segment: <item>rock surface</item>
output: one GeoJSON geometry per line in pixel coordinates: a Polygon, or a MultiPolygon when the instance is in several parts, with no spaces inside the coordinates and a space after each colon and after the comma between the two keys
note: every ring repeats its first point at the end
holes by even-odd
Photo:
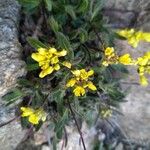
{"type": "MultiPolygon", "coordinates": [[[[13,118],[14,118],[14,109],[6,108],[4,106],[1,97],[2,96],[10,89],[16,85],[16,81],[18,77],[25,75],[25,70],[24,63],[21,59],[21,49],[20,45],[18,41],[18,30],[17,32],[19,17],[19,12],[20,8],[18,4],[15,0],[0,0],[0,124],[8,121],[13,118]]],[[[21,131],[21,127],[19,123],[15,121],[10,124],[2,127],[0,129],[0,149],[3,150],[12,150],[19,143],[23,136],[23,132],[21,131]]]]}
{"type": "MultiPolygon", "coordinates": [[[[0,0],[0,71],[0,96],[4,95],[7,91],[16,85],[16,79],[21,76],[25,74],[24,63],[21,59],[21,47],[19,43],[17,38],[18,34],[17,30],[19,14],[19,6],[15,0],[0,0]]],[[[133,83],[138,82],[138,77],[135,69],[129,68],[130,72],[130,78],[126,80],[129,84],[123,84],[124,89],[125,88],[131,87],[130,92],[126,98],[128,102],[121,105],[121,110],[126,115],[118,117],[118,121],[121,127],[128,137],[135,140],[140,142],[144,141],[150,141],[150,122],[149,124],[150,116],[150,111],[149,107],[150,103],[149,99],[150,97],[150,87],[145,88],[133,83]]],[[[109,18],[108,20],[111,25],[116,28],[121,27],[121,28],[130,27],[136,27],[141,28],[146,31],[150,31],[150,17],[149,13],[150,7],[150,1],[144,0],[107,0],[107,2],[104,11],[105,15],[109,18]]],[[[0,129],[0,150],[13,150],[23,137],[24,133],[21,129],[20,125],[16,120],[10,124],[1,128],[0,129]]],[[[133,49],[128,45],[126,41],[121,41],[117,40],[116,44],[120,50],[124,50],[121,52],[129,52],[135,57],[140,56],[145,51],[149,50],[150,44],[145,43],[141,43],[137,49],[133,49]]],[[[0,97],[0,123],[6,122],[15,116],[14,113],[14,109],[8,109],[4,108],[0,97]]],[[[75,149],[81,149],[81,146],[78,145],[79,136],[77,132],[72,132],[73,129],[69,129],[70,139],[69,137],[70,142],[67,148],[68,150],[75,149]]],[[[89,150],[90,150],[91,142],[97,133],[90,130],[90,131],[85,127],[83,130],[86,141],[89,139],[89,150]]],[[[118,150],[123,148],[121,144],[118,146],[118,150]]],[[[61,147],[63,141],[61,141],[59,146],[61,147]]],[[[43,150],[47,148],[43,146],[43,150]]]]}
{"type": "MultiPolygon", "coordinates": [[[[124,83],[123,86],[125,88],[131,88],[129,89],[129,93],[126,97],[125,99],[128,102],[121,104],[121,111],[123,112],[124,116],[120,116],[118,121],[119,121],[122,128],[125,132],[129,138],[134,139],[138,141],[150,141],[150,122],[149,124],[150,118],[150,108],[149,110],[150,102],[149,100],[150,96],[150,86],[146,87],[141,86],[139,83],[139,78],[136,67],[130,67],[129,70],[129,77],[124,81],[122,82],[124,83]]],[[[135,49],[128,45],[126,41],[118,41],[120,40],[116,41],[116,46],[117,44],[118,49],[122,50],[122,53],[126,53],[127,52],[131,54],[134,58],[136,58],[143,55],[145,53],[143,52],[149,51],[150,43],[147,43],[141,42],[137,48],[135,49]]]]}
{"type": "MultiPolygon", "coordinates": [[[[129,78],[125,79],[126,84],[122,84],[124,88],[130,88],[129,93],[125,99],[129,102],[121,104],[121,111],[123,112],[124,116],[124,117],[120,116],[118,119],[118,123],[119,121],[121,127],[129,138],[134,139],[140,142],[144,141],[148,142],[149,141],[150,143],[150,122],[149,124],[150,118],[150,107],[149,109],[150,103],[150,85],[147,87],[142,87],[142,86],[138,84],[139,79],[136,68],[130,67],[129,69],[130,73],[129,78]]],[[[150,32],[150,1],[144,0],[107,0],[107,3],[105,3],[105,7],[104,12],[107,17],[108,17],[108,21],[112,27],[117,28],[138,28],[138,29],[150,32]]],[[[143,55],[145,51],[150,51],[150,43],[142,42],[141,41],[138,47],[134,49],[125,41],[117,40],[115,44],[116,44],[118,50],[122,53],[129,53],[135,58],[136,58],[143,55]]]]}
{"type": "Polygon", "coordinates": [[[150,19],[150,14],[149,16],[150,9],[149,11],[150,5],[150,1],[144,0],[107,0],[106,4],[105,2],[105,7],[104,12],[106,16],[107,16],[109,21],[108,21],[111,25],[112,26],[116,28],[134,27],[141,28],[145,30],[149,30],[150,28],[150,23],[149,25],[150,19]]]}

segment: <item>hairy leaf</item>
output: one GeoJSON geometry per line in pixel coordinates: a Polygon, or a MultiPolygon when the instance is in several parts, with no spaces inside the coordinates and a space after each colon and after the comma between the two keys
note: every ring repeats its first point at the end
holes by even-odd
{"type": "Polygon", "coordinates": [[[31,46],[35,48],[35,49],[42,48],[48,48],[48,46],[47,46],[40,41],[34,38],[30,37],[28,37],[27,40],[31,46]]]}

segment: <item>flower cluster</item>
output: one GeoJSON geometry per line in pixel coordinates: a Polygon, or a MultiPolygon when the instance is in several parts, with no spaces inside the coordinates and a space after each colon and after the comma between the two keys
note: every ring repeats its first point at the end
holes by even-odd
{"type": "Polygon", "coordinates": [[[107,66],[111,64],[116,64],[120,63],[126,65],[133,65],[134,64],[134,60],[131,58],[130,54],[125,54],[121,56],[119,56],[114,52],[114,48],[112,47],[107,47],[105,50],[104,55],[105,53],[105,57],[103,62],[101,63],[105,66],[107,66]]]}
{"type": "Polygon", "coordinates": [[[139,42],[142,41],[150,42],[150,33],[147,32],[137,31],[134,29],[123,29],[125,30],[121,30],[117,31],[117,34],[127,39],[129,44],[133,47],[136,48],[137,47],[139,42]]]}
{"type": "Polygon", "coordinates": [[[40,120],[45,121],[46,119],[47,114],[45,113],[43,109],[40,108],[35,110],[29,107],[21,107],[22,115],[20,116],[24,117],[28,117],[29,122],[35,125],[39,123],[40,120]]]}
{"type": "Polygon", "coordinates": [[[145,74],[150,74],[150,52],[146,52],[142,57],[140,57],[137,59],[138,71],[140,77],[140,81],[141,85],[146,86],[148,85],[148,82],[146,76],[145,78],[145,74]]]}
{"type": "Polygon", "coordinates": [[[74,95],[78,97],[81,96],[85,95],[87,87],[88,89],[89,87],[89,89],[94,91],[98,89],[96,87],[90,80],[89,82],[89,78],[94,74],[94,71],[93,70],[87,71],[84,69],[80,69],[82,70],[77,70],[71,71],[73,75],[73,76],[68,82],[66,85],[68,87],[74,87],[73,94],[74,92],[74,95]]]}
{"type": "Polygon", "coordinates": [[[60,63],[59,58],[60,57],[66,56],[67,55],[67,51],[66,50],[58,51],[54,48],[44,49],[46,48],[39,48],[36,53],[32,53],[31,57],[40,64],[38,65],[40,66],[42,71],[40,72],[39,77],[41,78],[45,77],[45,76],[50,74],[54,71],[56,70],[56,71],[60,69],[60,65],[61,64],[69,68],[71,68],[71,64],[69,62],[65,61],[61,63],[60,63]]]}

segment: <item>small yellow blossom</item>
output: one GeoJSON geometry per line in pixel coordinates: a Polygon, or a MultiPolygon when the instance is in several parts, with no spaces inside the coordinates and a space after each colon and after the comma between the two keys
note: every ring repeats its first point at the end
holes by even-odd
{"type": "Polygon", "coordinates": [[[147,86],[148,85],[148,81],[146,77],[144,75],[140,75],[140,84],[143,86],[147,86]]]}
{"type": "Polygon", "coordinates": [[[147,86],[148,84],[148,80],[145,76],[145,74],[150,74],[150,52],[146,52],[144,55],[138,58],[137,59],[136,64],[138,67],[138,72],[140,79],[140,84],[144,86],[147,86]]]}
{"type": "Polygon", "coordinates": [[[106,66],[106,67],[112,64],[116,64],[120,63],[126,65],[131,65],[135,64],[135,61],[131,58],[130,54],[125,54],[121,56],[119,56],[114,52],[114,48],[110,47],[108,47],[107,49],[106,47],[104,54],[105,52],[104,62],[103,60],[102,65],[106,66]]]}
{"type": "Polygon", "coordinates": [[[136,48],[137,47],[139,42],[142,41],[150,42],[150,33],[147,32],[137,31],[134,29],[125,29],[117,31],[118,35],[119,35],[127,39],[129,44],[133,47],[136,48]]]}
{"type": "Polygon", "coordinates": [[[105,50],[105,54],[106,56],[110,56],[114,54],[114,48],[112,47],[107,47],[105,50]]]}
{"type": "MultiPolygon", "coordinates": [[[[67,55],[67,51],[66,50],[58,51],[54,48],[44,49],[46,48],[39,48],[36,53],[32,53],[31,57],[36,61],[38,62],[40,67],[41,67],[41,71],[39,75],[40,78],[46,77],[45,76],[50,74],[55,71],[58,71],[60,69],[59,60],[60,62],[59,57],[65,57],[63,56],[67,55]]],[[[71,65],[71,64],[68,63],[70,62],[64,62],[64,66],[68,67],[69,69],[71,65]]]]}
{"type": "Polygon", "coordinates": [[[119,63],[126,65],[130,65],[132,61],[130,54],[125,54],[119,57],[119,63]]]}
{"type": "Polygon", "coordinates": [[[28,117],[29,122],[36,125],[37,124],[38,124],[41,119],[43,122],[47,119],[46,118],[47,114],[45,113],[43,109],[40,108],[35,110],[29,107],[21,107],[22,115],[20,116],[24,117],[28,117]]]}
{"type": "Polygon", "coordinates": [[[78,96],[82,96],[85,95],[86,91],[87,88],[93,91],[97,90],[96,86],[90,81],[89,82],[89,78],[94,74],[94,71],[93,70],[87,71],[84,69],[80,69],[82,70],[75,70],[71,71],[73,75],[73,77],[67,82],[66,87],[73,87],[74,89],[73,91],[74,95],[78,97],[78,96]]]}

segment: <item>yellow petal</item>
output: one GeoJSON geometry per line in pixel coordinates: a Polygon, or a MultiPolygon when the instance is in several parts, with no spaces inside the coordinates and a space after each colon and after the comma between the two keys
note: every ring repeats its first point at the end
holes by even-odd
{"type": "Polygon", "coordinates": [[[128,39],[128,44],[135,48],[137,47],[139,42],[140,42],[140,39],[136,39],[135,37],[132,37],[128,39]]]}
{"type": "Polygon", "coordinates": [[[142,40],[147,41],[145,42],[150,42],[150,33],[146,32],[142,34],[142,40]]]}
{"type": "Polygon", "coordinates": [[[41,107],[40,109],[36,110],[35,114],[41,119],[39,120],[42,120],[44,122],[46,120],[47,114],[41,107]]]}
{"type": "Polygon", "coordinates": [[[112,47],[107,47],[105,50],[105,56],[109,56],[113,54],[114,52],[114,48],[112,47]]]}
{"type": "Polygon", "coordinates": [[[48,50],[44,48],[39,48],[36,50],[40,53],[39,54],[43,55],[47,55],[48,50]]]}
{"type": "Polygon", "coordinates": [[[139,75],[144,75],[145,68],[142,66],[141,65],[138,69],[139,75]]]}
{"type": "Polygon", "coordinates": [[[40,78],[42,78],[49,74],[51,74],[54,70],[54,68],[50,66],[50,67],[46,69],[41,71],[39,75],[40,78]]]}
{"type": "Polygon", "coordinates": [[[150,51],[149,51],[145,53],[144,56],[149,59],[150,59],[150,51]]]}
{"type": "Polygon", "coordinates": [[[31,57],[33,57],[31,58],[38,62],[43,61],[47,58],[45,56],[38,53],[32,53],[31,57]]]}
{"type": "Polygon", "coordinates": [[[58,51],[54,48],[50,48],[49,51],[49,53],[54,54],[58,53],[56,52],[58,51]]]}
{"type": "Polygon", "coordinates": [[[85,69],[81,69],[80,72],[80,76],[82,80],[88,80],[88,73],[85,69]]]}
{"type": "Polygon", "coordinates": [[[85,93],[85,89],[80,86],[78,86],[74,89],[73,94],[74,92],[75,96],[80,97],[78,96],[83,96],[85,93]]]}
{"type": "Polygon", "coordinates": [[[65,60],[62,64],[66,67],[70,69],[72,65],[70,65],[72,64],[66,61],[65,60]]]}
{"type": "Polygon", "coordinates": [[[72,79],[70,79],[66,85],[68,87],[73,87],[75,85],[76,81],[73,77],[72,79]]]}
{"type": "Polygon", "coordinates": [[[71,71],[73,75],[77,76],[76,77],[80,76],[80,70],[73,70],[75,71],[71,71]]]}
{"type": "Polygon", "coordinates": [[[88,83],[88,88],[94,91],[98,89],[96,87],[91,81],[89,82],[88,83]]]}
{"type": "Polygon", "coordinates": [[[119,57],[119,62],[125,65],[130,65],[132,60],[130,54],[125,54],[119,57]]]}
{"type": "Polygon", "coordinates": [[[59,70],[60,69],[60,65],[58,64],[57,63],[54,67],[55,70],[59,70]]]}
{"type": "Polygon", "coordinates": [[[88,76],[91,76],[95,73],[93,72],[95,71],[91,70],[89,71],[88,72],[88,76]]]}
{"type": "Polygon", "coordinates": [[[63,51],[57,52],[57,56],[59,57],[68,55],[67,54],[67,51],[65,50],[61,50],[63,51]]]}
{"type": "Polygon", "coordinates": [[[103,61],[102,64],[102,65],[107,67],[109,64],[107,61],[103,61]]]}
{"type": "Polygon", "coordinates": [[[144,76],[140,76],[140,84],[143,86],[147,86],[148,85],[148,81],[146,77],[144,76]]]}
{"type": "Polygon", "coordinates": [[[128,38],[132,36],[134,36],[132,35],[136,32],[135,31],[134,29],[125,29],[121,30],[118,30],[117,33],[118,34],[123,37],[128,38]]]}
{"type": "Polygon", "coordinates": [[[139,57],[137,60],[137,64],[143,66],[145,66],[148,62],[148,58],[146,57],[139,57]]]}
{"type": "Polygon", "coordinates": [[[59,60],[57,56],[53,57],[51,60],[51,64],[55,64],[59,62],[59,60]]]}
{"type": "Polygon", "coordinates": [[[30,115],[34,113],[34,110],[32,108],[26,107],[21,107],[21,111],[23,112],[21,116],[24,117],[30,116],[30,115]]]}
{"type": "Polygon", "coordinates": [[[33,114],[29,116],[29,122],[31,122],[33,124],[38,124],[40,119],[36,114],[33,114]]]}

